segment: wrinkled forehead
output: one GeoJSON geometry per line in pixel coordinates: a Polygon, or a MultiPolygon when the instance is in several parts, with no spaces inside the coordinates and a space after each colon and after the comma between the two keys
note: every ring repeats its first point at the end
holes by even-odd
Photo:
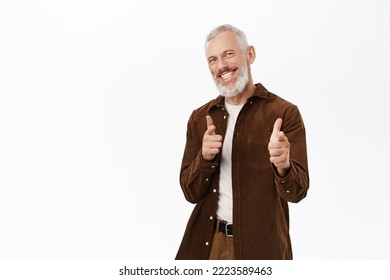
{"type": "Polygon", "coordinates": [[[239,40],[236,35],[232,32],[228,31],[224,31],[211,39],[205,44],[205,51],[206,57],[215,56],[217,56],[228,50],[232,50],[237,51],[242,50],[242,46],[240,44],[239,40]]]}

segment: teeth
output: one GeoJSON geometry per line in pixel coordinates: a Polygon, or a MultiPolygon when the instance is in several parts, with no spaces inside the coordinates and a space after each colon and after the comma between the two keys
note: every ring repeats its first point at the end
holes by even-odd
{"type": "Polygon", "coordinates": [[[221,75],[222,79],[226,80],[226,79],[230,78],[233,74],[233,71],[231,71],[226,73],[225,73],[221,75]]]}

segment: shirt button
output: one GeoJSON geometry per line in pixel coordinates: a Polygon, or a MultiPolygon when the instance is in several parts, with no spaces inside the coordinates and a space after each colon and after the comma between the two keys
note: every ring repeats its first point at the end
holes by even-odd
{"type": "Polygon", "coordinates": [[[213,191],[215,193],[218,191],[214,188],[213,191]]]}
{"type": "Polygon", "coordinates": [[[281,181],[282,185],[283,184],[287,182],[284,180],[281,181]]]}
{"type": "Polygon", "coordinates": [[[289,194],[291,192],[288,190],[285,192],[289,194]]]}
{"type": "Polygon", "coordinates": [[[206,178],[205,181],[208,182],[209,180],[209,178],[206,178]]]}
{"type": "Polygon", "coordinates": [[[223,118],[226,119],[226,115],[225,114],[223,118]]]}
{"type": "Polygon", "coordinates": [[[217,166],[214,165],[212,166],[211,167],[211,168],[215,168],[217,166]]]}
{"type": "Polygon", "coordinates": [[[209,242],[205,242],[205,245],[208,246],[209,244],[209,242]]]}
{"type": "Polygon", "coordinates": [[[210,220],[213,220],[213,216],[210,216],[210,220]]]}

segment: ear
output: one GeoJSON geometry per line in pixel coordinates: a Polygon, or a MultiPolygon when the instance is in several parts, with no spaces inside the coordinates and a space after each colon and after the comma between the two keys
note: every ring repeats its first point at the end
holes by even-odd
{"type": "Polygon", "coordinates": [[[248,64],[252,64],[255,60],[256,56],[255,48],[253,46],[249,46],[247,49],[247,60],[248,64]]]}

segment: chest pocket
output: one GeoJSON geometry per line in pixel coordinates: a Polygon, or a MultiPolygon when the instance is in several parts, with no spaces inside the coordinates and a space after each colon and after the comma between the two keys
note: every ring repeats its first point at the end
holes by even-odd
{"type": "Polygon", "coordinates": [[[269,160],[270,156],[269,157],[268,145],[271,134],[271,132],[266,132],[262,135],[256,134],[247,135],[245,150],[246,158],[246,163],[247,167],[252,169],[259,170],[265,170],[270,168],[273,166],[269,160]]]}

